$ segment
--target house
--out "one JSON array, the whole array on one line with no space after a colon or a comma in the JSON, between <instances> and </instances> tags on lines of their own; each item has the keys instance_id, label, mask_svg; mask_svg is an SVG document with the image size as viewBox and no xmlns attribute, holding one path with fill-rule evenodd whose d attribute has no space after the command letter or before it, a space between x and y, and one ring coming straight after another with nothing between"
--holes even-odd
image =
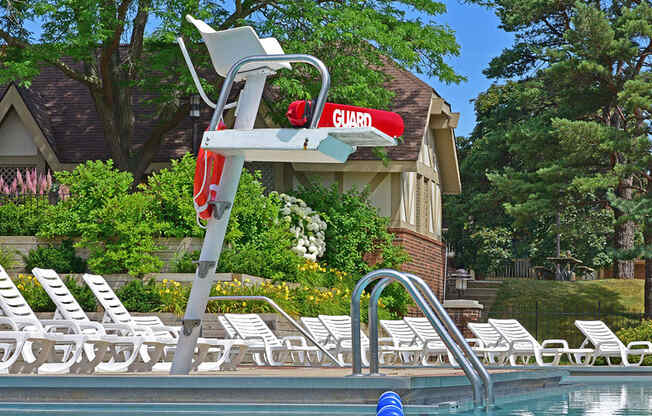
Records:
<instances>
[{"instance_id":1,"label":"house","mask_svg":"<svg viewBox=\"0 0 652 416\"><path fill-rule=\"evenodd\" d=\"M262 171L264 184L270 189L286 191L299 184L306 184L310 176L327 185L335 183L343 191L353 187L369 187L371 199L381 214L391 219L391 229L413 258L405 269L423 277L440 297L443 292L445 261L445 246L442 239L442 194L457 194L461 191L454 132L460 114L452 112L449 104L429 86L408 72L389 62L384 69L391 77L386 87L395 93L391 109L403 117L405 124L404 140L397 146L386 149L390 163L384 163L368 149L357 150L345 164L273 163L251 162L248 167ZM65 76L56 68L44 68L28 89L13 84L0 88L0 174L6 182L11 182L17 169L70 169L87 160L106 159L110 153L104 141L100 122L89 93L85 86ZM150 169L159 169L192 149L191 122L189 118L168 134ZM135 130L141 134L135 141L144 140L149 127L147 121L141 121ZM256 125L272 126L262 110ZM202 111L203 124L210 116L210 108Z\"/></svg>"}]
</instances>

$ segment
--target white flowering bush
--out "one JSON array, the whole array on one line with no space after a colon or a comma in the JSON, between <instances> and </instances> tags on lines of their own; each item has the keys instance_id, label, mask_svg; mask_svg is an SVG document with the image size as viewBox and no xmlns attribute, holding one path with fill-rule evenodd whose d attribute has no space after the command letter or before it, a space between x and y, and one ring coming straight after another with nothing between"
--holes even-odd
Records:
<instances>
[{"instance_id":1,"label":"white flowering bush","mask_svg":"<svg viewBox=\"0 0 652 416\"><path fill-rule=\"evenodd\" d=\"M292 248L293 252L311 261L315 261L320 257L324 255L326 248L325 238L326 222L322 220L318 213L312 209L301 199L281 193L277 195L282 204L280 212L281 219L290 223L290 231L295 235L295 244Z\"/></svg>"}]
</instances>

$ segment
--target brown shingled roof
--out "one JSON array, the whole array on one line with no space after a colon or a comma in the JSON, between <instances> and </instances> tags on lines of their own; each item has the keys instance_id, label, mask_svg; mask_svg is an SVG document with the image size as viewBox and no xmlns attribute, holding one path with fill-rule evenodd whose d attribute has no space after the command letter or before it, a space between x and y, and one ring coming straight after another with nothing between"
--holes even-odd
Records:
<instances>
[{"instance_id":1,"label":"brown shingled roof","mask_svg":"<svg viewBox=\"0 0 652 416\"><path fill-rule=\"evenodd\" d=\"M38 76L34 78L29 89L19 88L21 94L62 163L78 163L91 159L108 159L111 155L105 143L101 123L88 88L82 84L67 77L55 67L45 67ZM387 62L384 69L391 79L385 86L395 93L391 108L403 117L405 124L404 141L397 146L386 149L390 160L407 161L417 159L428 117L428 113L433 89L415 76L392 62ZM168 134L153 162L165 162L178 157L191 150L191 120L187 118ZM144 106L137 113L137 119L135 144L143 143L155 121L141 115L149 113ZM367 148L362 148L350 156L350 160L373 160L378 158ZM202 105L202 113L201 126L207 125L211 115L211 109ZM148 97L137 97L138 101Z\"/></svg>"}]
</instances>

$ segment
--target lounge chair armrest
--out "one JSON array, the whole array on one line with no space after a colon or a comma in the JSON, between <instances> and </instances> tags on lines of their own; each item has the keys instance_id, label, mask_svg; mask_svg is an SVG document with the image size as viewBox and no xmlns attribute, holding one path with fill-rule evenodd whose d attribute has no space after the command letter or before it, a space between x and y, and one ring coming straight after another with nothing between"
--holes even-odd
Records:
<instances>
[{"instance_id":1,"label":"lounge chair armrest","mask_svg":"<svg viewBox=\"0 0 652 416\"><path fill-rule=\"evenodd\" d=\"M118 333L129 336L138 335L137 331L133 326L128 324L112 323L106 323L100 326L106 331L104 332Z\"/></svg>"},{"instance_id":2,"label":"lounge chair armrest","mask_svg":"<svg viewBox=\"0 0 652 416\"><path fill-rule=\"evenodd\" d=\"M509 342L509 348L510 350L514 349L515 345L518 343L528 343L533 347L531 348L535 348L535 342L532 340L528 338L520 338L518 339L514 339Z\"/></svg>"},{"instance_id":3,"label":"lounge chair armrest","mask_svg":"<svg viewBox=\"0 0 652 416\"><path fill-rule=\"evenodd\" d=\"M281 342L289 346L293 345L291 341L299 341L298 345L303 346L307 346L307 342L305 338L302 336L286 336L281 339Z\"/></svg>"},{"instance_id":4,"label":"lounge chair armrest","mask_svg":"<svg viewBox=\"0 0 652 416\"><path fill-rule=\"evenodd\" d=\"M10 327L12 331L19 331L17 323L8 317L0 316L0 325L5 325Z\"/></svg>"},{"instance_id":5,"label":"lounge chair armrest","mask_svg":"<svg viewBox=\"0 0 652 416\"><path fill-rule=\"evenodd\" d=\"M481 339L477 338L468 338L464 340L470 345L473 346L480 348L485 348L485 344Z\"/></svg>"},{"instance_id":6,"label":"lounge chair armrest","mask_svg":"<svg viewBox=\"0 0 652 416\"><path fill-rule=\"evenodd\" d=\"M564 349L569 349L569 346L566 340L560 339L553 339L549 340L544 340L542 344L542 347L546 349L547 345L561 344L562 345Z\"/></svg>"},{"instance_id":7,"label":"lounge chair armrest","mask_svg":"<svg viewBox=\"0 0 652 416\"><path fill-rule=\"evenodd\" d=\"M267 346L267 343L264 337L260 336L251 336L244 338L244 341L258 341L262 343L266 346Z\"/></svg>"},{"instance_id":8,"label":"lounge chair armrest","mask_svg":"<svg viewBox=\"0 0 652 416\"><path fill-rule=\"evenodd\" d=\"M595 344L595 348L597 351L601 351L603 346L608 345L617 346L615 347L620 347L619 343L614 341L606 341L604 342L599 342Z\"/></svg>"},{"instance_id":9,"label":"lounge chair armrest","mask_svg":"<svg viewBox=\"0 0 652 416\"><path fill-rule=\"evenodd\" d=\"M169 333L171 337L175 338L173 339L178 339L180 327L175 327L163 325L155 325L153 326L136 326L136 329L139 330L142 328L146 328L147 329L151 331L149 332L160 331L164 331Z\"/></svg>"},{"instance_id":10,"label":"lounge chair armrest","mask_svg":"<svg viewBox=\"0 0 652 416\"><path fill-rule=\"evenodd\" d=\"M378 339L379 344L388 345L394 345L395 343L394 339L390 337L382 337Z\"/></svg>"},{"instance_id":11,"label":"lounge chair armrest","mask_svg":"<svg viewBox=\"0 0 652 416\"><path fill-rule=\"evenodd\" d=\"M652 343L648 341L632 341L634 342L630 342L627 346L627 349L633 349L630 347L637 346L643 346L647 348L648 350L652 350Z\"/></svg>"},{"instance_id":12,"label":"lounge chair armrest","mask_svg":"<svg viewBox=\"0 0 652 416\"><path fill-rule=\"evenodd\" d=\"M117 324L102 324L98 322L90 321L86 321L82 322L76 322L82 330L89 329L96 331L97 335L106 335L107 333L106 329L110 329L112 325L119 325Z\"/></svg>"},{"instance_id":13,"label":"lounge chair armrest","mask_svg":"<svg viewBox=\"0 0 652 416\"><path fill-rule=\"evenodd\" d=\"M336 344L338 349L344 348L343 347L345 342L351 342L352 345L352 337L342 337L338 339Z\"/></svg>"},{"instance_id":14,"label":"lounge chair armrest","mask_svg":"<svg viewBox=\"0 0 652 416\"><path fill-rule=\"evenodd\" d=\"M45 332L51 332L52 329L62 328L71 330L73 333L80 334L82 333L82 329L81 322L69 320L57 319L46 320L41 320L40 321L44 328Z\"/></svg>"}]
</instances>

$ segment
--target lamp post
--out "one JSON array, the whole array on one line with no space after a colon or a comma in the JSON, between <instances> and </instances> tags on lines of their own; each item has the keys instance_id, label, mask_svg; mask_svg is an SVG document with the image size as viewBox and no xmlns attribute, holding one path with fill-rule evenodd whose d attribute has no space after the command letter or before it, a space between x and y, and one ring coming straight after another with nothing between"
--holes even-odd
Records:
<instances>
[{"instance_id":1,"label":"lamp post","mask_svg":"<svg viewBox=\"0 0 652 416\"><path fill-rule=\"evenodd\" d=\"M198 128L199 128L198 124L200 116L200 96L195 94L190 96L190 110L189 115L192 121L192 150L194 155L197 156L200 145L200 141Z\"/></svg>"}]
</instances>

